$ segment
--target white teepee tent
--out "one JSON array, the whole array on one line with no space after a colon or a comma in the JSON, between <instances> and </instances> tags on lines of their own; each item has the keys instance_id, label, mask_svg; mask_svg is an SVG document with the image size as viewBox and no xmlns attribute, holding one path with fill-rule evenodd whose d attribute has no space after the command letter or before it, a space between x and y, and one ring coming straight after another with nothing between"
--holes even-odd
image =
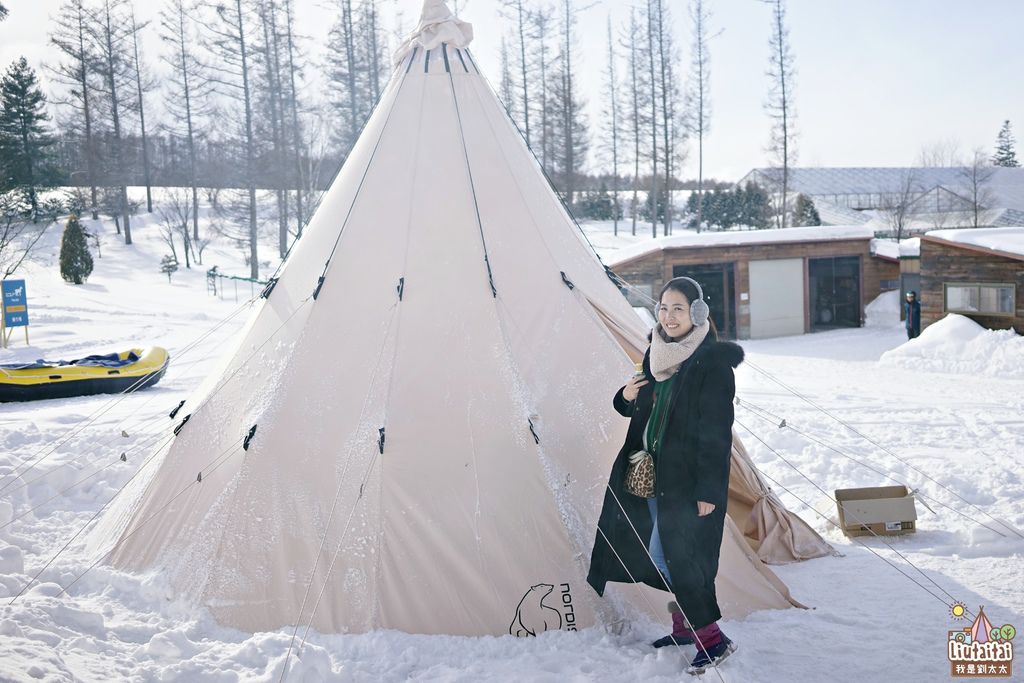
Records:
<instances>
[{"instance_id":1,"label":"white teepee tent","mask_svg":"<svg viewBox=\"0 0 1024 683\"><path fill-rule=\"evenodd\" d=\"M224 624L251 631L310 623L321 632L356 632L385 627L418 633L497 634L580 628L616 618L646 588L615 588L601 601L584 581L609 466L625 434L626 422L611 409L611 398L633 366L623 347L635 351L647 333L567 214L468 52L472 28L454 19L440 0L428 0L419 29L399 52L393 78L347 162L223 370L181 408L179 433L151 476L107 522L106 537L117 539L111 563L132 570L157 569L181 593L206 606ZM718 593L726 616L796 604L730 520L725 531Z\"/></svg>"}]
</instances>

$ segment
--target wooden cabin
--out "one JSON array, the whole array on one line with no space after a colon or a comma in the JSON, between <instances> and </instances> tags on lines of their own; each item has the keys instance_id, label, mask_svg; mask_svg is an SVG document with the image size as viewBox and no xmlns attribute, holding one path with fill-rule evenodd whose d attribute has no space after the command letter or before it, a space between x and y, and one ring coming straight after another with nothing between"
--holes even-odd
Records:
<instances>
[{"instance_id":1,"label":"wooden cabin","mask_svg":"<svg viewBox=\"0 0 1024 683\"><path fill-rule=\"evenodd\" d=\"M962 314L991 329L1014 329L1024 333L1024 227L1008 227L931 231L921 238L920 279L921 324L923 329L950 313Z\"/></svg>"},{"instance_id":2,"label":"wooden cabin","mask_svg":"<svg viewBox=\"0 0 1024 683\"><path fill-rule=\"evenodd\" d=\"M618 250L604 259L615 273L643 293L633 297L633 305L651 305L645 297L656 297L666 281L684 274L700 282L720 333L724 338L753 339L863 326L865 306L883 291L899 288L900 268L898 260L878 257L872 252L873 230L864 226L819 226L778 230L765 230L689 233L654 239Z\"/></svg>"}]
</instances>

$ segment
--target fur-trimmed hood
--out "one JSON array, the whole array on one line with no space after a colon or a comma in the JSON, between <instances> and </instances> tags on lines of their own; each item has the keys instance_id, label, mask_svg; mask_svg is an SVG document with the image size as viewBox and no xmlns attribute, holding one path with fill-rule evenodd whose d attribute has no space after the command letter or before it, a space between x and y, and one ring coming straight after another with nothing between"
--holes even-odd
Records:
<instances>
[{"instance_id":1,"label":"fur-trimmed hood","mask_svg":"<svg viewBox=\"0 0 1024 683\"><path fill-rule=\"evenodd\" d=\"M741 346L733 342L725 341L717 341L711 340L710 344L703 345L699 352L706 355L711 362L719 362L726 363L733 368L738 367L743 361L745 357L745 351Z\"/></svg>"}]
</instances>

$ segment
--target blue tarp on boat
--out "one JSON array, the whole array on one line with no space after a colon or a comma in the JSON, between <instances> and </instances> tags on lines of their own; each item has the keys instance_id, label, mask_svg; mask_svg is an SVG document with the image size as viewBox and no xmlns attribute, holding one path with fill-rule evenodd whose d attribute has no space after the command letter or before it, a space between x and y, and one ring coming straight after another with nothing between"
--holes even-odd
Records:
<instances>
[{"instance_id":1,"label":"blue tarp on boat","mask_svg":"<svg viewBox=\"0 0 1024 683\"><path fill-rule=\"evenodd\" d=\"M0 364L0 368L12 370L38 369L59 367L72 365L79 366L117 368L132 364L139 360L139 356L131 351L126 358L122 359L118 353L92 355L83 358L70 361L48 361L41 359L31 363L11 364Z\"/></svg>"}]
</instances>

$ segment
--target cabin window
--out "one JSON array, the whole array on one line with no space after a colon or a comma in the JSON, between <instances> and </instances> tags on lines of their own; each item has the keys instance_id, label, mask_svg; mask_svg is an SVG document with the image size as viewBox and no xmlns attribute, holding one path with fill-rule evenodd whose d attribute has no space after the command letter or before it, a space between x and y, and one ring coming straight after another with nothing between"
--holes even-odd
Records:
<instances>
[{"instance_id":1,"label":"cabin window","mask_svg":"<svg viewBox=\"0 0 1024 683\"><path fill-rule=\"evenodd\" d=\"M944 287L944 311L948 312L968 314L981 314L999 316L1013 316L1015 311L1015 287L1011 284L952 284L946 283Z\"/></svg>"}]
</instances>

